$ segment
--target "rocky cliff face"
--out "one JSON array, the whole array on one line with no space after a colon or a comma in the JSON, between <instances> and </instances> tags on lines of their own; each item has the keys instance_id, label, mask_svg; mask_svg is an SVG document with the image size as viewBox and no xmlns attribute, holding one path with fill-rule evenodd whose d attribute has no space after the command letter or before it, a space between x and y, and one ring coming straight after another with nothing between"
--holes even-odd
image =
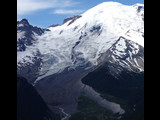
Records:
<instances>
[{"instance_id":1,"label":"rocky cliff face","mask_svg":"<svg viewBox=\"0 0 160 120\"><path fill-rule=\"evenodd\" d=\"M18 76L17 79L17 117L18 119L16 120L60 120L60 118L59 116L55 114L50 111L46 104L38 93L33 86L28 83L26 79L20 76Z\"/></svg>"}]
</instances>

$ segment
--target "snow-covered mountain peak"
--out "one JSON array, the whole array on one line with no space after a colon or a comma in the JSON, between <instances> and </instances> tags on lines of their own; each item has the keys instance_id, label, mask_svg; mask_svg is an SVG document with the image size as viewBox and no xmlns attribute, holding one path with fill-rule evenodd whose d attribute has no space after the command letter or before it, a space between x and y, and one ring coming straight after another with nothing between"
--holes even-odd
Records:
<instances>
[{"instance_id":1,"label":"snow-covered mountain peak","mask_svg":"<svg viewBox=\"0 0 160 120\"><path fill-rule=\"evenodd\" d=\"M28 26L29 24L28 20L26 19L22 19L21 21L17 21L17 27L19 27L22 26L20 27L24 26Z\"/></svg>"},{"instance_id":2,"label":"snow-covered mountain peak","mask_svg":"<svg viewBox=\"0 0 160 120\"><path fill-rule=\"evenodd\" d=\"M70 19L62 25L56 28L50 28L50 30L55 32L58 31L58 32L63 31L64 34L64 27L67 32L70 31L78 33L76 31L86 33L90 31L95 28L100 28L101 31L102 29L104 34L104 31L106 35L109 34L113 34L118 37L121 36L126 36L130 30L137 31L141 30L142 35L144 32L144 23L143 19L144 17L142 14L145 12L141 10L141 14L138 13L138 8L136 8L134 4L134 6L128 6L115 2L105 2L101 4L94 7L87 11L83 14L78 17L72 17L75 19ZM135 36L127 35L127 39L128 38L136 42L142 46L144 46L143 42L143 34L138 40L136 36L136 39Z\"/></svg>"},{"instance_id":3,"label":"snow-covered mountain peak","mask_svg":"<svg viewBox=\"0 0 160 120\"><path fill-rule=\"evenodd\" d=\"M26 56L32 56L29 54L35 53L39 53L42 61L41 66L39 73L40 77L36 80L39 80L45 77L62 71L66 68L71 68L75 69L76 67L83 66L87 65L87 69L98 64L104 60L100 60L105 53L116 43L119 38L124 38L125 40L129 40L141 46L144 46L144 23L142 14L144 12L141 8L133 6L128 6L115 2L105 2L92 8L81 15L75 16L65 19L63 24L56 27L49 27L49 31L44 32L41 36L36 36L37 41L35 41L34 45L29 47L29 51L26 51ZM122 44L123 50L127 50L131 48L128 44L127 49L125 44ZM135 54L122 54L126 55L135 56ZM140 11L142 12L140 15L139 12ZM25 58L23 55L23 61ZM114 52L111 51L113 55ZM132 58L131 56L127 58ZM136 67L139 66L135 64ZM119 47L116 48L119 50ZM122 56L125 58L127 57ZM121 48L120 51L121 53Z\"/></svg>"},{"instance_id":4,"label":"snow-covered mountain peak","mask_svg":"<svg viewBox=\"0 0 160 120\"><path fill-rule=\"evenodd\" d=\"M104 107L116 113L121 113L128 112L120 107L121 105L106 101L100 97L100 94L95 91L93 86L89 87L88 85L82 83L82 78L91 74L95 74L96 84L101 88L108 88L101 84L110 84L114 86L118 83L120 86L126 82L126 84L120 88L123 95L124 91L123 87L128 86L128 82L134 83L133 79L137 79L135 82L142 79L138 77L143 77L144 65L144 6L137 4L132 6L128 6L115 2L105 2L92 8L81 15L72 16L65 19L62 25L53 25L46 29L45 30L28 24L25 19L21 21L17 22L17 73L27 78L30 83L35 86L38 91L45 99L49 106L54 107L51 105L61 105L65 108L74 108L75 100L83 93ZM92 78L88 78L95 84ZM136 92L137 90L137 84L136 87ZM77 107L75 106L75 111Z\"/></svg>"}]
</instances>

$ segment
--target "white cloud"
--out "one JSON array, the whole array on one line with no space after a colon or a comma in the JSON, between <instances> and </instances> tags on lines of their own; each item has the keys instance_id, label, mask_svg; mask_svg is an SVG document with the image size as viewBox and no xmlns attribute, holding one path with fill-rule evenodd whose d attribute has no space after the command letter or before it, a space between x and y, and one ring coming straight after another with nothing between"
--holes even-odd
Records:
<instances>
[{"instance_id":1,"label":"white cloud","mask_svg":"<svg viewBox=\"0 0 160 120\"><path fill-rule=\"evenodd\" d=\"M74 0L17 0L17 13L18 17L20 15L31 14L31 13L36 11L41 10L52 8L63 8L75 6L75 5L79 3L77 2L72 1Z\"/></svg>"},{"instance_id":2,"label":"white cloud","mask_svg":"<svg viewBox=\"0 0 160 120\"><path fill-rule=\"evenodd\" d=\"M55 14L78 14L84 12L84 10L69 10L63 9L59 9L57 10L56 10L52 13Z\"/></svg>"}]
</instances>

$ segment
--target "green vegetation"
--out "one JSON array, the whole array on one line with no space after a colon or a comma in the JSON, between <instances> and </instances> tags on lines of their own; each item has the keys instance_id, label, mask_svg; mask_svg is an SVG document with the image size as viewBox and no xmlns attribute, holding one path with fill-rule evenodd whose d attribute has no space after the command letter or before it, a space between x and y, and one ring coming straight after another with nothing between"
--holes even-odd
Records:
<instances>
[{"instance_id":1,"label":"green vegetation","mask_svg":"<svg viewBox=\"0 0 160 120\"><path fill-rule=\"evenodd\" d=\"M112 112L100 106L98 103L83 95L82 94L79 98L78 104L78 108L79 112L76 113L71 116L70 120L111 120L111 115L113 119L113 117L114 117Z\"/></svg>"}]
</instances>

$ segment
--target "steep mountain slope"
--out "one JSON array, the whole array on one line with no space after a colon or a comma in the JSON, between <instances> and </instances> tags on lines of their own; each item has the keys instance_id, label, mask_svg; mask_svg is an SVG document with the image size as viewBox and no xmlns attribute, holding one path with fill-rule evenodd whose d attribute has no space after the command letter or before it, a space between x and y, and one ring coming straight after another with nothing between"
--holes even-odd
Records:
<instances>
[{"instance_id":1,"label":"steep mountain slope","mask_svg":"<svg viewBox=\"0 0 160 120\"><path fill-rule=\"evenodd\" d=\"M65 19L62 25L47 28L50 30L45 30L39 34L34 34L34 39L31 45L25 44L25 49L20 51L17 46L17 72L28 78L30 83L33 84L38 91L42 96L46 102L50 107L57 105L63 107L67 112L72 113L76 112L77 101L82 91L87 96L96 101L101 105L109 109L114 113L118 113L122 114L125 113L125 110L121 108L120 104L112 101L107 101L107 99L104 100L92 85L86 85L81 82L81 79L91 72L102 66L107 63L109 68L109 75L114 76L118 78L125 69L126 73L140 73L144 71L144 5L138 4L131 6L126 6L119 3L113 2L104 2L81 15L75 16ZM17 32L17 36L22 36L19 38L23 38L22 29L21 32ZM18 23L23 23L22 21L17 23L17 26L26 27L22 24Z\"/></svg>"},{"instance_id":2,"label":"steep mountain slope","mask_svg":"<svg viewBox=\"0 0 160 120\"><path fill-rule=\"evenodd\" d=\"M24 78L20 76L18 76L17 79L17 120L60 120L60 116L57 115L53 113L49 110L47 106L43 100L37 92L32 85L28 84L27 80Z\"/></svg>"},{"instance_id":3,"label":"steep mountain slope","mask_svg":"<svg viewBox=\"0 0 160 120\"><path fill-rule=\"evenodd\" d=\"M36 71L39 69L37 68L40 64L41 60L39 56L38 51L35 52L28 48L32 46L33 46L36 41L37 41L37 37L35 36L41 36L45 31L49 31L46 29L38 28L38 27L30 25L28 21L29 20L23 19L22 20L17 22L17 73L21 74L20 73L22 72L26 74L27 76L25 77L29 78L29 79L36 75ZM36 69L31 69L34 67ZM31 76L33 76L32 77L28 77ZM25 56L25 60L24 58ZM34 77L33 79L35 79Z\"/></svg>"}]
</instances>

